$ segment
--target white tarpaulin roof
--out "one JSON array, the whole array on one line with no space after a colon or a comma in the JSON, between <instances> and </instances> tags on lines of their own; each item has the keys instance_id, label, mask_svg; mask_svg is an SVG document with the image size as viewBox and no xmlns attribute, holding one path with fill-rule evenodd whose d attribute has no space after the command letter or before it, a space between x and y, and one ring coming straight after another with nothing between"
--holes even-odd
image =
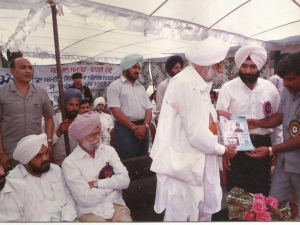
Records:
<instances>
[{"instance_id":1,"label":"white tarpaulin roof","mask_svg":"<svg viewBox=\"0 0 300 225\"><path fill-rule=\"evenodd\" d=\"M260 44L268 50L281 50L286 47L299 49L300 43L300 0L88 0L52 0L57 4L58 12L63 15L57 17L61 59L62 63L84 60L98 61L108 63L119 63L120 59L129 53L139 53L143 55L145 60L151 60L165 58L175 53L184 53L186 49L201 40L211 35L229 42L234 46L240 46L252 44ZM2 52L7 50L14 51L20 51L35 64L55 64L55 54L51 10L45 0L0 0L0 48Z\"/></svg>"}]
</instances>

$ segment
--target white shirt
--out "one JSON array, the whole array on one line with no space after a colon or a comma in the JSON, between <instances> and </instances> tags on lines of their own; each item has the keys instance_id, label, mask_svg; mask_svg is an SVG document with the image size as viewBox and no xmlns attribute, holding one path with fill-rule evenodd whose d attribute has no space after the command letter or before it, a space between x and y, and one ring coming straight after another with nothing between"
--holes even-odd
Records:
<instances>
[{"instance_id":1,"label":"white shirt","mask_svg":"<svg viewBox=\"0 0 300 225\"><path fill-rule=\"evenodd\" d=\"M164 98L155 139L150 155L153 160L151 170L157 173L158 183L155 204L155 211L159 213L170 204L172 204L171 195L184 196L186 209L191 221L197 221L200 212L205 212L211 214L220 210L222 191L220 186L219 167L219 156L223 155L225 151L225 147L217 142L217 138L209 129L209 117L210 113L215 115L213 119L216 119L216 112L211 102L209 93L212 83L207 84L196 71L192 66L189 66L172 78L169 84ZM198 209L199 203L205 207ZM205 202L207 197L209 201Z\"/></svg>"},{"instance_id":2,"label":"white shirt","mask_svg":"<svg viewBox=\"0 0 300 225\"><path fill-rule=\"evenodd\" d=\"M59 138L56 134L56 131L62 121L62 116L61 112L59 112L54 116L53 117L54 124L53 139L53 158L57 160L64 159L66 156L66 152L64 134L62 134ZM102 126L101 124L101 132L100 134L101 138L101 142L104 144L110 145L110 139L111 139L110 135L107 130L107 128L104 123ZM77 147L78 143L78 141L69 135L70 152L71 152ZM42 125L43 131L44 129L44 122ZM79 114L76 116L80 116Z\"/></svg>"},{"instance_id":3,"label":"white shirt","mask_svg":"<svg viewBox=\"0 0 300 225\"><path fill-rule=\"evenodd\" d=\"M278 91L280 95L281 96L282 96L283 86L283 79L279 76L276 74L268 78L269 81L273 83L273 84L276 88Z\"/></svg>"},{"instance_id":4,"label":"white shirt","mask_svg":"<svg viewBox=\"0 0 300 225\"><path fill-rule=\"evenodd\" d=\"M75 202L68 188L65 183L61 168L58 166L50 163L50 170L47 172L42 174L41 177L37 177L30 174L26 169L23 164L18 164L14 169L10 171L8 177L17 179L25 181L29 186L37 195L39 199L43 204L49 213L51 217L51 221L73 221L76 219L76 215Z\"/></svg>"},{"instance_id":5,"label":"white shirt","mask_svg":"<svg viewBox=\"0 0 300 225\"><path fill-rule=\"evenodd\" d=\"M6 178L6 183L4 187L0 192L0 221L3 222L45 222L50 221L50 215L39 200L33 190L24 182L16 179Z\"/></svg>"},{"instance_id":6,"label":"white shirt","mask_svg":"<svg viewBox=\"0 0 300 225\"><path fill-rule=\"evenodd\" d=\"M142 85L137 81L135 81L133 86L124 76L122 76L110 84L107 88L107 104L109 108L115 107L120 108L123 113L127 116L130 121L136 121L144 119L146 110L152 108L152 105L147 94L145 89L143 85Z\"/></svg>"},{"instance_id":7,"label":"white shirt","mask_svg":"<svg viewBox=\"0 0 300 225\"><path fill-rule=\"evenodd\" d=\"M159 115L161 110L163 99L164 96L168 85L171 78L171 77L167 76L169 77L163 81L157 86L156 99L156 108L155 112L157 119L159 119Z\"/></svg>"},{"instance_id":8,"label":"white shirt","mask_svg":"<svg viewBox=\"0 0 300 225\"><path fill-rule=\"evenodd\" d=\"M272 114L276 113L278 109L280 101L280 97L278 92L274 85L270 82L261 78L258 78L257 82L252 91L242 81L239 77L238 77L224 84L223 85L220 91L216 107L217 110L222 110L230 113L236 116L244 116L248 119L261 119L266 117L264 113L264 105L268 100L271 104ZM271 128L259 128L250 130L250 133L253 134L265 135L273 132L275 130Z\"/></svg>"},{"instance_id":9,"label":"white shirt","mask_svg":"<svg viewBox=\"0 0 300 225\"><path fill-rule=\"evenodd\" d=\"M99 115L101 123L101 127L102 125L105 126L107 129L111 130L114 126L114 122L112 116L106 113L103 112L99 113L101 112L97 112ZM105 142L104 144L106 144Z\"/></svg>"},{"instance_id":10,"label":"white shirt","mask_svg":"<svg viewBox=\"0 0 300 225\"><path fill-rule=\"evenodd\" d=\"M121 162L114 148L110 146L101 144L95 153L95 158L91 157L78 145L70 155L66 158L62 164L63 171L66 181L77 204L76 203L78 217L83 216L81 215L92 213L100 216L106 219L111 219L114 213L113 203L120 204L125 206L125 202L122 198L122 189L126 189L128 187L130 180L126 169ZM101 179L99 181L98 176L101 170L106 165L107 161L112 166L115 173L111 178ZM91 188L87 182L98 180L98 186L98 188Z\"/></svg>"}]
</instances>

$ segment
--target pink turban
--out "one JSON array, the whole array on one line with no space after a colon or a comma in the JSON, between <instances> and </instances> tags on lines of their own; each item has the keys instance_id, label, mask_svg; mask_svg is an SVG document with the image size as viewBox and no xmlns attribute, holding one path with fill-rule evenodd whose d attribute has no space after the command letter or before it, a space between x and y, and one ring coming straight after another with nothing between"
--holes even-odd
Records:
<instances>
[{"instance_id":1,"label":"pink turban","mask_svg":"<svg viewBox=\"0 0 300 225\"><path fill-rule=\"evenodd\" d=\"M86 113L77 116L70 126L68 131L71 136L72 137L77 140L81 140L90 134L96 127L97 126L101 127L101 124L99 114L91 111L91 112Z\"/></svg>"},{"instance_id":2,"label":"pink turban","mask_svg":"<svg viewBox=\"0 0 300 225\"><path fill-rule=\"evenodd\" d=\"M41 149L42 145L44 145L48 147L47 137L45 133L43 133L39 135L32 134L34 135L29 135L21 139L17 144L17 146L13 154L13 158L23 164L26 164L38 154Z\"/></svg>"},{"instance_id":3,"label":"pink turban","mask_svg":"<svg viewBox=\"0 0 300 225\"><path fill-rule=\"evenodd\" d=\"M267 58L267 54L266 50L262 47L258 45L251 45L249 46L244 46L242 47L236 52L235 57L235 61L237 68L240 68L241 66L248 57L252 58L251 59L255 64L259 70L263 67L266 62Z\"/></svg>"}]
</instances>

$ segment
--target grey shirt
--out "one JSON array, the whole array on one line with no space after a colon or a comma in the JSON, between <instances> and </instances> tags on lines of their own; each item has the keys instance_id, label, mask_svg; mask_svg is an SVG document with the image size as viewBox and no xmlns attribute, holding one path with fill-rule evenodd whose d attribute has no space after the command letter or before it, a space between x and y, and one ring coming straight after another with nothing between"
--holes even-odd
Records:
<instances>
[{"instance_id":1,"label":"grey shirt","mask_svg":"<svg viewBox=\"0 0 300 225\"><path fill-rule=\"evenodd\" d=\"M282 94L282 98L279 106L278 113L282 113L283 115L283 137L284 141L286 141L292 138L289 132L289 130L290 122L294 120L298 121L299 124L300 122L300 96L299 92L295 97L294 94L289 92L286 88L284 88ZM279 157L278 157L276 166L280 166L283 160L285 160L285 171L287 172L291 172L300 174L300 145L298 148L292 151L284 152L280 153Z\"/></svg>"},{"instance_id":2,"label":"grey shirt","mask_svg":"<svg viewBox=\"0 0 300 225\"><path fill-rule=\"evenodd\" d=\"M4 150L7 155L9 159L14 159L12 155L15 149L18 142L24 137L33 134L41 134L41 122L42 116L47 117L55 115L54 110L47 93L46 90L38 86L31 84L26 98L22 95L13 82L8 84L0 87L0 126L2 134L2 142Z\"/></svg>"}]
</instances>

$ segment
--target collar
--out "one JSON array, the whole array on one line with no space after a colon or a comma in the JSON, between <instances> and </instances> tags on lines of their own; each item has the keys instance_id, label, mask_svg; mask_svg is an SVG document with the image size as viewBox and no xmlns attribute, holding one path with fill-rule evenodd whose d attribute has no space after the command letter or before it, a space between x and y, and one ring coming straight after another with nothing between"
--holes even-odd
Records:
<instances>
[{"instance_id":1,"label":"collar","mask_svg":"<svg viewBox=\"0 0 300 225\"><path fill-rule=\"evenodd\" d=\"M92 158L91 157L87 152L83 150L79 144L78 145L74 150L75 152L76 150L76 155L78 160L80 160L84 158L84 157L88 157ZM104 146L101 143L100 146L96 149L95 154L95 158L97 158Z\"/></svg>"},{"instance_id":2,"label":"collar","mask_svg":"<svg viewBox=\"0 0 300 225\"><path fill-rule=\"evenodd\" d=\"M26 169L24 165L20 163L19 166L19 168L23 178L28 175L32 176L34 176L30 174ZM51 162L50 164L50 168L48 172L47 173L51 171L52 169L53 171L53 166ZM42 173L42 175L41 178L43 175Z\"/></svg>"},{"instance_id":3,"label":"collar","mask_svg":"<svg viewBox=\"0 0 300 225\"><path fill-rule=\"evenodd\" d=\"M193 75L193 78L195 82L195 86L199 88L201 92L204 92L208 87L212 85L213 82L212 81L208 82L204 81L204 80L195 69L194 67L190 65L190 66L186 67L191 70L190 71L191 75Z\"/></svg>"},{"instance_id":4,"label":"collar","mask_svg":"<svg viewBox=\"0 0 300 225\"><path fill-rule=\"evenodd\" d=\"M122 83L123 83L127 82L131 84L124 76L123 74L120 78ZM142 85L136 80L134 83L134 85Z\"/></svg>"},{"instance_id":5,"label":"collar","mask_svg":"<svg viewBox=\"0 0 300 225\"><path fill-rule=\"evenodd\" d=\"M11 82L9 83L11 91L16 92L18 91L17 87L16 87L14 82ZM29 85L29 91L27 92L36 92L36 91L32 84L30 82Z\"/></svg>"},{"instance_id":6,"label":"collar","mask_svg":"<svg viewBox=\"0 0 300 225\"><path fill-rule=\"evenodd\" d=\"M8 178L8 180L6 176L5 180L6 178L6 182L4 187L0 192L0 202L2 201L3 197L4 194L6 193L13 192L13 190L10 184L9 180L13 178Z\"/></svg>"}]
</instances>

